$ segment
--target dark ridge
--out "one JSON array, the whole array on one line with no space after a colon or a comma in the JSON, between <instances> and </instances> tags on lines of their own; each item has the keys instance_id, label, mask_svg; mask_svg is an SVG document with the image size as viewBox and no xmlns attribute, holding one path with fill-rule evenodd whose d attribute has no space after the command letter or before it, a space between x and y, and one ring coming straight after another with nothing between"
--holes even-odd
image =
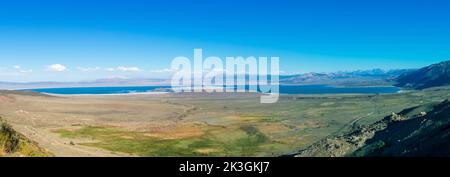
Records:
<instances>
[{"instance_id":1,"label":"dark ridge","mask_svg":"<svg viewBox=\"0 0 450 177\"><path fill-rule=\"evenodd\" d=\"M413 89L419 89L417 90L433 87L443 86L450 85L450 61L445 61L440 63L431 65L412 72L407 72L397 77L395 86Z\"/></svg>"},{"instance_id":2,"label":"dark ridge","mask_svg":"<svg viewBox=\"0 0 450 177\"><path fill-rule=\"evenodd\" d=\"M294 155L299 157L320 156L326 156L330 157L341 156L373 156L377 157L384 156L390 157L394 156L417 157L440 156L450 157L450 102L446 100L438 104L426 105L406 109L398 113L394 113L375 123L370 125L363 126L349 133L326 138L302 150Z\"/></svg>"}]
</instances>

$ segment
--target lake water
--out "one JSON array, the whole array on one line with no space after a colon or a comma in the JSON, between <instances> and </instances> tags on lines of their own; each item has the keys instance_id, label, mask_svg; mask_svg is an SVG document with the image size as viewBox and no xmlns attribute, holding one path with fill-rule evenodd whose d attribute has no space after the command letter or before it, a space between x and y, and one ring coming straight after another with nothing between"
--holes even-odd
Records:
<instances>
[{"instance_id":1,"label":"lake water","mask_svg":"<svg viewBox=\"0 0 450 177\"><path fill-rule=\"evenodd\" d=\"M400 91L400 89L396 87L337 87L322 85L280 85L280 93L283 94L377 94L396 93ZM34 89L27 89L34 91L43 93L58 94L119 94L142 93L149 92L162 89L167 89L172 87L169 86L138 86L134 87L88 87L66 88L56 88Z\"/></svg>"}]
</instances>

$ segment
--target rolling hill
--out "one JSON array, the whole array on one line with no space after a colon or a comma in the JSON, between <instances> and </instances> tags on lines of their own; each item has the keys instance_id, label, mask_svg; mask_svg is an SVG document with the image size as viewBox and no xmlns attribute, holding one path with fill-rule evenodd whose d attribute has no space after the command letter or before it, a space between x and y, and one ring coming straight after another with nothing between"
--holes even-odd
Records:
<instances>
[{"instance_id":1,"label":"rolling hill","mask_svg":"<svg viewBox=\"0 0 450 177\"><path fill-rule=\"evenodd\" d=\"M373 124L358 127L351 131L342 135L335 135L322 140L300 151L294 156L301 157L319 156L324 157L361 156L385 156L389 157L396 156L418 156L422 157L435 156L450 156L450 102L446 99L444 102L409 108L398 113L394 113Z\"/></svg>"},{"instance_id":2,"label":"rolling hill","mask_svg":"<svg viewBox=\"0 0 450 177\"><path fill-rule=\"evenodd\" d=\"M396 80L397 84L395 86L414 89L423 89L440 86L445 86L450 84L450 61L445 61L440 63L431 65L420 69L415 71L405 73L399 76Z\"/></svg>"},{"instance_id":3,"label":"rolling hill","mask_svg":"<svg viewBox=\"0 0 450 177\"><path fill-rule=\"evenodd\" d=\"M35 142L31 141L21 134L17 132L7 123L3 121L0 116L0 157L4 156L21 157L25 156L28 157L43 157L54 156L50 152L38 146Z\"/></svg>"}]
</instances>

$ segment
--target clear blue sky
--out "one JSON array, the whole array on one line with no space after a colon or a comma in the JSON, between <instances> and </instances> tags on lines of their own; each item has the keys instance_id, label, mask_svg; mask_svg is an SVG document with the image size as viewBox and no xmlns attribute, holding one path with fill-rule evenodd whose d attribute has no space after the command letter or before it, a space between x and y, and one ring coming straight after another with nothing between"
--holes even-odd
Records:
<instances>
[{"instance_id":1,"label":"clear blue sky","mask_svg":"<svg viewBox=\"0 0 450 177\"><path fill-rule=\"evenodd\" d=\"M109 77L163 77L173 58L181 55L192 56L193 48L203 48L205 56L280 56L281 69L287 73L304 72L330 72L334 71L379 68L414 68L445 60L450 59L450 1L383 0L363 1L338 0L332 1L316 0L312 1L254 0L193 0L177 1L173 0L147 1L127 0L122 1L106 0L40 1L19 0L4 2L0 5L0 81L64 81L87 80Z\"/></svg>"}]
</instances>

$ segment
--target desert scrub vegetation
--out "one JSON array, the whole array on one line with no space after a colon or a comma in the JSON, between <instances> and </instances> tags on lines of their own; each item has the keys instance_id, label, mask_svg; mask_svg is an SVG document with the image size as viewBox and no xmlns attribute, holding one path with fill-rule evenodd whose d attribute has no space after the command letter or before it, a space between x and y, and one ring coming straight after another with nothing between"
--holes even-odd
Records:
<instances>
[{"instance_id":1,"label":"desert scrub vegetation","mask_svg":"<svg viewBox=\"0 0 450 177\"><path fill-rule=\"evenodd\" d=\"M0 122L0 143L2 146L2 151L6 153L12 153L17 150L19 142L19 138L20 139L18 135L13 129L10 125L5 122L1 121L3 122Z\"/></svg>"},{"instance_id":2,"label":"desert scrub vegetation","mask_svg":"<svg viewBox=\"0 0 450 177\"><path fill-rule=\"evenodd\" d=\"M52 154L44 149L37 146L37 144L27 139L22 135L14 130L11 125L6 122L0 117L0 156L16 156L37 157L41 157L52 156Z\"/></svg>"}]
</instances>

